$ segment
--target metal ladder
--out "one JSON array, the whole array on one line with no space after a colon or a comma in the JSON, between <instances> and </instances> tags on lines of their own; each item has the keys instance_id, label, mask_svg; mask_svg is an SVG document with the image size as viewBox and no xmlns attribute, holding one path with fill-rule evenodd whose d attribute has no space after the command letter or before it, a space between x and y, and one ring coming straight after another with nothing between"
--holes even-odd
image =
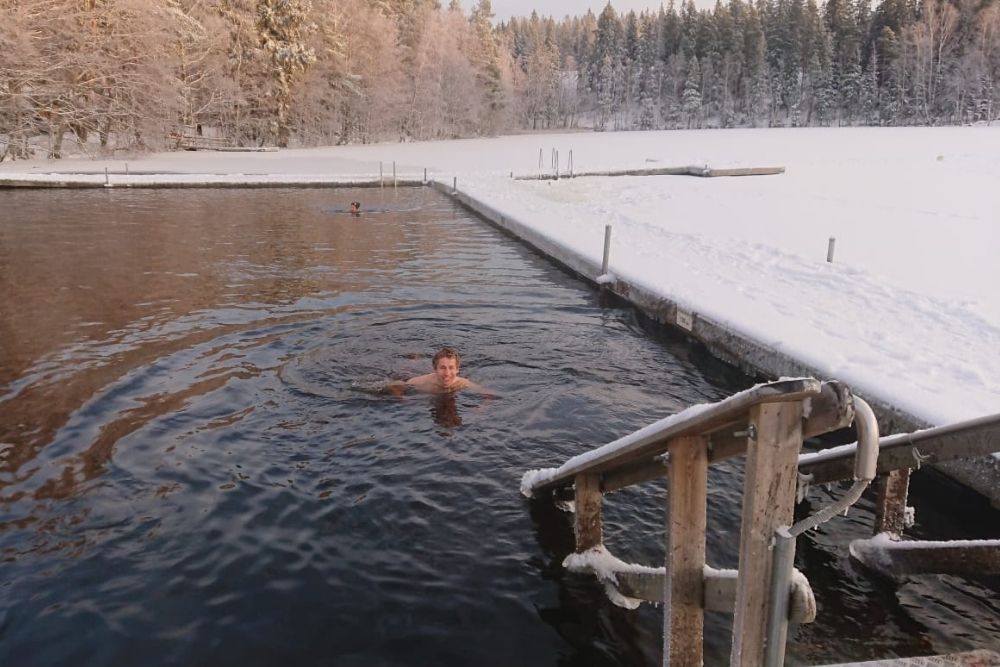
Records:
<instances>
[{"instance_id":1,"label":"metal ladder","mask_svg":"<svg viewBox=\"0 0 1000 667\"><path fill-rule=\"evenodd\" d=\"M870 407L841 384L800 377L759 385L714 404L695 406L563 463L559 468L527 471L521 482L525 495L558 494L572 489L575 502L575 554L566 560L589 566L613 592L623 596L664 602L664 665L702 666L705 610L728 611L734 614L731 666L782 665L788 622L811 622L815 617L815 603L807 579L792 569L796 536L842 511L855 502L875 475L878 450L878 427ZM662 568L641 567L620 562L603 547L601 507L604 494L632 485L664 476L668 479L665 564ZM798 524L792 525L802 439L845 427L854 422L859 434L853 486L839 501ZM738 572L714 570L705 563L708 466L722 460L746 453Z\"/></svg>"}]
</instances>

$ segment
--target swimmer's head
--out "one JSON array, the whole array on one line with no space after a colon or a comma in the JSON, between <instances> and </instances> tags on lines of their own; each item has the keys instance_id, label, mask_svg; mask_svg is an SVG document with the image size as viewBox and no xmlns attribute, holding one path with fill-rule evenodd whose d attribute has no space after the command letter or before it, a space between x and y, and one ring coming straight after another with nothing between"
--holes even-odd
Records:
<instances>
[{"instance_id":1,"label":"swimmer's head","mask_svg":"<svg viewBox=\"0 0 1000 667\"><path fill-rule=\"evenodd\" d=\"M445 388L450 388L458 377L460 361L458 353L452 348L448 347L444 347L435 354L432 361L434 372L441 386Z\"/></svg>"},{"instance_id":2,"label":"swimmer's head","mask_svg":"<svg viewBox=\"0 0 1000 667\"><path fill-rule=\"evenodd\" d=\"M457 368L460 364L460 355L454 348L446 346L440 349L434 356L432 360L432 366L436 369L441 359L453 359Z\"/></svg>"},{"instance_id":3,"label":"swimmer's head","mask_svg":"<svg viewBox=\"0 0 1000 667\"><path fill-rule=\"evenodd\" d=\"M359 212L361 204L357 201L351 201L350 206L351 212Z\"/></svg>"}]
</instances>

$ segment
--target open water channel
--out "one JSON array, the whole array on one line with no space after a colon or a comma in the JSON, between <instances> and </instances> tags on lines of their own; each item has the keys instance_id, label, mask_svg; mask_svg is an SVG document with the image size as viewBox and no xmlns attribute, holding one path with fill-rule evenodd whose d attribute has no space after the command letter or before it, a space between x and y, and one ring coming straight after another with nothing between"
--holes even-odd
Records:
<instances>
[{"instance_id":1,"label":"open water channel","mask_svg":"<svg viewBox=\"0 0 1000 667\"><path fill-rule=\"evenodd\" d=\"M686 342L646 331L630 309L604 305L593 290L430 190L220 190L0 191L0 665L346 665L655 665L661 658L661 611L648 604L633 612L612 606L592 577L564 572L560 562L572 549L571 517L544 501L527 501L518 492L525 469L550 466L692 404L716 401L753 383ZM847 541L870 534L869 504L800 540L798 562L817 590L819 620L791 630L790 665L980 648L1000 649L1000 607L994 582L935 577L897 585L880 581L848 561ZM663 488L653 484L609 497L605 512L605 543L624 561L662 563ZM463 373L497 393L493 400L469 392L447 397L373 395L358 388L429 371L431 354L445 344L463 353ZM735 567L742 472L737 459L710 471L708 558L715 567ZM916 481L917 536L996 537L995 512L941 507ZM707 664L727 663L729 618L711 614L706 627ZM351 200L363 202L361 217L344 212Z\"/></svg>"}]
</instances>

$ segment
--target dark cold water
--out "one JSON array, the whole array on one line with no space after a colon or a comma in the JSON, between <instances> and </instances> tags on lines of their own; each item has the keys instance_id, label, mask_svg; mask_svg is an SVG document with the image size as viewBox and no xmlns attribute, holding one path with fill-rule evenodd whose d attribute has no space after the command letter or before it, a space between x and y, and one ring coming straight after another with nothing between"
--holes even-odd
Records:
<instances>
[{"instance_id":1,"label":"dark cold water","mask_svg":"<svg viewBox=\"0 0 1000 667\"><path fill-rule=\"evenodd\" d=\"M752 383L688 345L647 333L628 309L602 306L594 291L428 190L0 191L0 666L229 665L653 665L661 659L661 611L648 605L631 612L611 606L591 577L566 574L559 563L572 548L571 518L544 502L528 502L517 491L523 470L555 464L689 405L720 399ZM799 542L799 564L813 583L820 606L818 623L792 630L789 665L1000 646L1000 605L993 582L931 576L899 585L879 581L849 562L845 544L870 532L870 503ZM654 564L662 560L662 488L656 484L608 497L605 542L622 559ZM358 388L429 371L431 353L445 343L463 351L463 373L498 393L497 398L371 395ZM733 460L711 470L709 560L716 567L735 567L741 471ZM937 487L915 494L920 536L996 537L996 513L976 507L967 526L968 506L935 510ZM707 664L727 663L729 619L711 614L707 624ZM374 210L356 217L340 212L353 199Z\"/></svg>"}]
</instances>

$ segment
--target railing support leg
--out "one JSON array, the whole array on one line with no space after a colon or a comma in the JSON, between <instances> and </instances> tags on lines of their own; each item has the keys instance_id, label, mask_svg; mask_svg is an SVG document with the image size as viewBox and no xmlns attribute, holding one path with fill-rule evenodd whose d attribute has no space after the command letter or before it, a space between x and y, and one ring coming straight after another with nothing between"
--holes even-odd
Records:
<instances>
[{"instance_id":1,"label":"railing support leg","mask_svg":"<svg viewBox=\"0 0 1000 667\"><path fill-rule=\"evenodd\" d=\"M763 662L774 554L772 547L773 536L778 527L792 525L796 486L797 462L802 440L801 433L802 405L799 401L759 404L751 409L750 421L756 428L756 440L749 442L742 510L738 582L730 666L735 667L759 667Z\"/></svg>"},{"instance_id":2,"label":"railing support leg","mask_svg":"<svg viewBox=\"0 0 1000 667\"><path fill-rule=\"evenodd\" d=\"M877 498L876 517L874 525L874 534L887 532L900 537L905 529L905 515L910 475L910 468L891 470L888 474L876 477Z\"/></svg>"},{"instance_id":3,"label":"railing support leg","mask_svg":"<svg viewBox=\"0 0 1000 667\"><path fill-rule=\"evenodd\" d=\"M666 577L664 595L664 661L672 667L699 667L703 666L705 533L707 512L707 454L709 442L707 438L695 436L675 439L669 443L666 537Z\"/></svg>"},{"instance_id":4,"label":"railing support leg","mask_svg":"<svg viewBox=\"0 0 1000 667\"><path fill-rule=\"evenodd\" d=\"M602 544L603 540L602 519L602 502L603 498L600 486L600 477L595 474L580 474L575 477L575 526L576 552L581 553L591 548Z\"/></svg>"}]
</instances>

